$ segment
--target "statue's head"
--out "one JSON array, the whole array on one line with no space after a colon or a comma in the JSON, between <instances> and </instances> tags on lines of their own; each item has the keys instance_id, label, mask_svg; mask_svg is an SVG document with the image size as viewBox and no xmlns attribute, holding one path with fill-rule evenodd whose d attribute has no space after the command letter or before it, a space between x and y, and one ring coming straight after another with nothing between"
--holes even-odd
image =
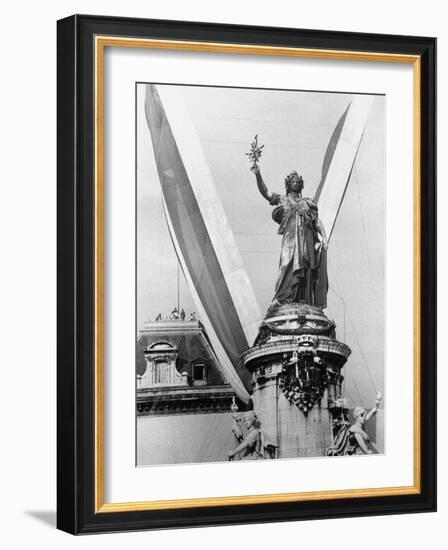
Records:
<instances>
[{"instance_id":1,"label":"statue's head","mask_svg":"<svg viewBox=\"0 0 448 550\"><path fill-rule=\"evenodd\" d=\"M249 411L245 413L244 417L244 421L247 428L250 429L255 423L257 419L257 417L254 411Z\"/></svg>"},{"instance_id":2,"label":"statue's head","mask_svg":"<svg viewBox=\"0 0 448 550\"><path fill-rule=\"evenodd\" d=\"M293 192L301 193L304 187L304 182L302 176L298 175L297 171L293 171L293 172L286 176L285 180L286 194Z\"/></svg>"},{"instance_id":3,"label":"statue's head","mask_svg":"<svg viewBox=\"0 0 448 550\"><path fill-rule=\"evenodd\" d=\"M363 407L359 406L356 406L353 412L353 416L355 420L361 423L364 423L367 412Z\"/></svg>"}]
</instances>

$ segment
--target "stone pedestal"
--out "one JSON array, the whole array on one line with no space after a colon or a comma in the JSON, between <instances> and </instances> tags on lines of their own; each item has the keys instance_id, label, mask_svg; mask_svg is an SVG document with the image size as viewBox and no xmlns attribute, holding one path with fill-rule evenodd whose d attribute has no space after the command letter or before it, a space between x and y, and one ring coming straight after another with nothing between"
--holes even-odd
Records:
<instances>
[{"instance_id":1,"label":"stone pedestal","mask_svg":"<svg viewBox=\"0 0 448 550\"><path fill-rule=\"evenodd\" d=\"M245 366L252 373L253 392L252 397L254 408L263 428L278 444L278 458L325 456L326 450L332 443L332 412L335 408L337 399L340 394L342 379L341 370L350 354L350 348L336 339L334 323L327 318L320 308L301 304L288 304L270 309L260 328L259 334L253 347L246 351L242 358Z\"/></svg>"}]
</instances>

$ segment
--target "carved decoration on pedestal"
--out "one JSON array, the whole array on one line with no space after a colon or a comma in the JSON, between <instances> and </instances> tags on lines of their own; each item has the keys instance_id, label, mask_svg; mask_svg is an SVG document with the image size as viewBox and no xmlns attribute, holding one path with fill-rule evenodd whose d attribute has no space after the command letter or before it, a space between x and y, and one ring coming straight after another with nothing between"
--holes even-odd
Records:
<instances>
[{"instance_id":1,"label":"carved decoration on pedestal","mask_svg":"<svg viewBox=\"0 0 448 550\"><path fill-rule=\"evenodd\" d=\"M334 400L342 381L341 370L350 354L350 348L336 339L334 322L327 318L320 308L303 303L289 303L284 305L270 306L267 316L263 321L253 347L243 355L243 360L247 368L252 372L254 384L261 388L270 379L278 376L279 386L290 405L298 407L305 415L321 401L327 389L329 401Z\"/></svg>"},{"instance_id":2,"label":"carved decoration on pedestal","mask_svg":"<svg viewBox=\"0 0 448 550\"><path fill-rule=\"evenodd\" d=\"M322 399L329 380L326 363L317 355L316 348L319 342L318 338L314 336L303 335L297 337L297 350L292 353L292 355L285 353L282 365L282 371L279 377L280 386L285 396L291 404L296 406L306 414L313 406Z\"/></svg>"}]
</instances>

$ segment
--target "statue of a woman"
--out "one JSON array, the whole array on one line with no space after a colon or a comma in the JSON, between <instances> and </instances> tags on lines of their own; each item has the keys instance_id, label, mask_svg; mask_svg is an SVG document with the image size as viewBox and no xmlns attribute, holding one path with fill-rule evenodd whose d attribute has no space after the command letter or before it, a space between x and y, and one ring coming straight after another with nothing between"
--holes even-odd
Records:
<instances>
[{"instance_id":1,"label":"statue of a woman","mask_svg":"<svg viewBox=\"0 0 448 550\"><path fill-rule=\"evenodd\" d=\"M256 426L257 421L257 417L254 411L249 411L244 414L244 420L246 431L244 435L234 410L234 424L232 430L235 438L239 443L236 448L228 452L228 459L232 460L236 457L242 460L258 460L268 458L275 458L275 452L277 445L269 440L264 432Z\"/></svg>"},{"instance_id":2,"label":"statue of a woman","mask_svg":"<svg viewBox=\"0 0 448 550\"><path fill-rule=\"evenodd\" d=\"M270 193L263 180L259 166L255 160L250 168L255 175L258 188L261 194L271 205L276 206L271 216L279 225L278 233L283 236L279 265L279 271L275 289L273 305L294 302L300 302L325 308L328 288L326 261L326 251L328 244L324 228L318 216L317 204L311 199L301 197L304 186L303 178L295 171L288 175L285 180L286 194L282 196L276 193Z\"/></svg>"},{"instance_id":3,"label":"statue of a woman","mask_svg":"<svg viewBox=\"0 0 448 550\"><path fill-rule=\"evenodd\" d=\"M379 403L379 398L374 408L373 408L368 412L364 408L359 406L355 408L353 412L354 422L349 430L351 445L354 450L353 454L371 454L378 453L378 450L364 430L364 425L371 417L371 416L377 412Z\"/></svg>"},{"instance_id":4,"label":"statue of a woman","mask_svg":"<svg viewBox=\"0 0 448 550\"><path fill-rule=\"evenodd\" d=\"M382 398L381 393L377 393L375 405L368 413L364 407L356 406L353 412L354 423L350 426L348 421L342 421L332 444L327 450L327 456L335 456L359 454L378 454L379 452L376 446L370 439L364 428L365 423L378 411L380 402Z\"/></svg>"},{"instance_id":5,"label":"statue of a woman","mask_svg":"<svg viewBox=\"0 0 448 550\"><path fill-rule=\"evenodd\" d=\"M253 411L249 411L244 416L244 422L246 426L247 432L243 439L242 431L238 438L242 441L236 448L228 452L228 456L231 461L236 455L240 455L242 460L256 460L264 458L261 434L260 430L255 427L256 417L255 413ZM234 429L234 434L236 435Z\"/></svg>"}]
</instances>

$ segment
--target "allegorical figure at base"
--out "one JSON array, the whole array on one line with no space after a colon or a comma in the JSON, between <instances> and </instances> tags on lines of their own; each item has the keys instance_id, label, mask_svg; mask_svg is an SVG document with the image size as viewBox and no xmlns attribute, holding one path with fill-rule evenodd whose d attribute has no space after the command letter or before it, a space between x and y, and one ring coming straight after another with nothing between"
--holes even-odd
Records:
<instances>
[{"instance_id":1,"label":"allegorical figure at base","mask_svg":"<svg viewBox=\"0 0 448 550\"><path fill-rule=\"evenodd\" d=\"M364 407L358 406L353 410L353 417L354 421L351 426L347 421L342 422L335 436L333 445L327 449L327 456L355 455L372 454L379 454L379 451L366 432L364 426L370 419L378 411L380 402L382 398L381 393L378 393L374 407L368 412Z\"/></svg>"},{"instance_id":2,"label":"allegorical figure at base","mask_svg":"<svg viewBox=\"0 0 448 550\"><path fill-rule=\"evenodd\" d=\"M254 411L249 411L245 413L243 418L245 427L244 431L241 425L241 420L237 415L237 408L234 401L232 406L233 416L233 422L232 431L236 441L238 444L236 448L228 452L228 459L231 460L237 459L242 460L257 460L269 458L275 458L275 452L277 447L259 426L259 421Z\"/></svg>"},{"instance_id":3,"label":"allegorical figure at base","mask_svg":"<svg viewBox=\"0 0 448 550\"><path fill-rule=\"evenodd\" d=\"M302 197L304 182L302 177L295 171L289 174L285 180L286 194L282 195L275 193L270 193L263 179L258 163L263 145L259 148L256 137L251 146L251 151L247 154L252 162L251 171L255 174L258 188L261 194L274 208L272 215L275 222L279 224L278 234L283 235L278 274L272 306L292 302L300 302L324 308L327 304L328 281L327 277L326 254L328 243L324 227L319 218L317 205L314 200Z\"/></svg>"}]
</instances>

